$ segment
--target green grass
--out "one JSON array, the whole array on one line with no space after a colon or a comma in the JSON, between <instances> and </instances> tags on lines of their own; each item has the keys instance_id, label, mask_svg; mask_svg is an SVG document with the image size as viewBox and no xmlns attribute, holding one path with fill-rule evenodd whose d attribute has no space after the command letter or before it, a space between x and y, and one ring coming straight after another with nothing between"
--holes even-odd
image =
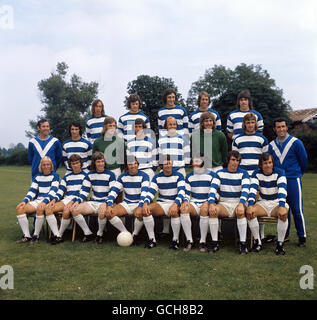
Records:
<instances>
[{"instance_id":1,"label":"green grass","mask_svg":"<svg viewBox=\"0 0 317 320\"><path fill-rule=\"evenodd\" d=\"M258 254L239 255L233 241L226 241L217 254L200 254L197 249L187 253L170 251L167 242L162 242L153 250L145 250L143 246L123 248L117 246L115 238L99 246L92 243L82 244L77 241L71 244L68 233L66 242L54 247L47 243L42 234L42 241L32 248L29 244L18 245L14 242L22 235L15 214L15 207L24 197L30 185L30 167L1 166L0 171L0 192L1 196L0 209L0 265L11 265L14 270L14 290L0 290L0 300L13 299L133 299L141 300L146 299L234 299L317 299L317 290L302 290L299 286L300 277L299 270L302 265L310 265L317 271L316 247L317 235L317 217L316 213L317 193L315 188L317 181L317 174L305 174L303 181L304 189L304 207L308 238L306 249L296 247L297 239L292 223L290 243L285 244L286 256L277 256L273 253L274 245L265 245L264 250ZM267 226L266 232L275 232L275 226Z\"/></svg>"}]
</instances>

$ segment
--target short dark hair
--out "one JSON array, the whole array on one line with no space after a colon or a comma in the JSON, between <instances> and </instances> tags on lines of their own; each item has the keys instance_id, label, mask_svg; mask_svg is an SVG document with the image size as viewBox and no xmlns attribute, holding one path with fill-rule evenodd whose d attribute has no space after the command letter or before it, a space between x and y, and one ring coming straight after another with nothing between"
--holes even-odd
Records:
<instances>
[{"instance_id":1,"label":"short dark hair","mask_svg":"<svg viewBox=\"0 0 317 320\"><path fill-rule=\"evenodd\" d=\"M168 88L164 91L163 96L163 101L165 105L167 101L167 96L173 93L175 94L175 98L176 97L176 93L175 89L171 88Z\"/></svg>"},{"instance_id":2,"label":"short dark hair","mask_svg":"<svg viewBox=\"0 0 317 320\"><path fill-rule=\"evenodd\" d=\"M128 97L127 102L127 106L130 110L130 104L133 102L139 101L139 108L141 108L142 104L141 100L138 94L132 94Z\"/></svg>"},{"instance_id":3,"label":"short dark hair","mask_svg":"<svg viewBox=\"0 0 317 320\"><path fill-rule=\"evenodd\" d=\"M160 163L159 165L162 170L163 168L163 163L166 161L171 161L173 163L172 159L170 155L171 154L161 154L160 157Z\"/></svg>"},{"instance_id":4,"label":"short dark hair","mask_svg":"<svg viewBox=\"0 0 317 320\"><path fill-rule=\"evenodd\" d=\"M146 124L144 120L142 118L138 118L134 121L133 126L133 130L135 129L135 125L143 124L142 125L143 129L147 128L146 127Z\"/></svg>"},{"instance_id":5,"label":"short dark hair","mask_svg":"<svg viewBox=\"0 0 317 320\"><path fill-rule=\"evenodd\" d=\"M191 166L193 166L193 160L196 158L198 158L202 160L202 163L200 167L203 167L205 162L205 158L204 153L198 153L200 154L196 154L192 156L191 162Z\"/></svg>"},{"instance_id":6,"label":"short dark hair","mask_svg":"<svg viewBox=\"0 0 317 320\"><path fill-rule=\"evenodd\" d=\"M262 171L263 160L264 161L270 160L268 159L271 158L273 163L273 170L274 168L274 159L272 155L273 154L268 153L270 152L265 152L263 153L262 153L259 159L258 168Z\"/></svg>"},{"instance_id":7,"label":"short dark hair","mask_svg":"<svg viewBox=\"0 0 317 320\"><path fill-rule=\"evenodd\" d=\"M129 157L128 155L126 159L126 163L125 167L127 172L128 170L128 164L131 164L135 162L135 160L138 164L139 166L139 162L137 158L133 155L129 155Z\"/></svg>"},{"instance_id":8,"label":"short dark hair","mask_svg":"<svg viewBox=\"0 0 317 320\"><path fill-rule=\"evenodd\" d=\"M279 122L285 122L287 127L288 125L288 120L287 122L286 118L282 117L277 117L279 118L275 118L273 121L273 128L277 127L276 126L276 123Z\"/></svg>"},{"instance_id":9,"label":"short dark hair","mask_svg":"<svg viewBox=\"0 0 317 320\"><path fill-rule=\"evenodd\" d=\"M48 122L49 123L48 119L44 118L41 118L37 123L37 127L40 127L42 123Z\"/></svg>"},{"instance_id":10,"label":"short dark hair","mask_svg":"<svg viewBox=\"0 0 317 320\"><path fill-rule=\"evenodd\" d=\"M82 135L82 124L81 126L80 122L76 121L73 121L69 126L68 131L71 136L71 127L73 126L79 128L80 134L81 137Z\"/></svg>"},{"instance_id":11,"label":"short dark hair","mask_svg":"<svg viewBox=\"0 0 317 320\"><path fill-rule=\"evenodd\" d=\"M91 167L90 165L91 169L92 170L96 170L96 168L95 161L103 159L105 160L105 168L106 166L106 162L105 157L103 153L99 151L96 151L92 156Z\"/></svg>"},{"instance_id":12,"label":"short dark hair","mask_svg":"<svg viewBox=\"0 0 317 320\"><path fill-rule=\"evenodd\" d=\"M228 165L231 157L235 157L237 159L241 162L241 154L236 150L232 150L229 152L228 153L225 160L224 166L226 169Z\"/></svg>"},{"instance_id":13,"label":"short dark hair","mask_svg":"<svg viewBox=\"0 0 317 320\"><path fill-rule=\"evenodd\" d=\"M80 161L81 163L81 168L83 164L83 161L81 157L77 154L73 154L69 157L68 161L68 165L70 169L71 167L71 163L73 162Z\"/></svg>"}]
</instances>

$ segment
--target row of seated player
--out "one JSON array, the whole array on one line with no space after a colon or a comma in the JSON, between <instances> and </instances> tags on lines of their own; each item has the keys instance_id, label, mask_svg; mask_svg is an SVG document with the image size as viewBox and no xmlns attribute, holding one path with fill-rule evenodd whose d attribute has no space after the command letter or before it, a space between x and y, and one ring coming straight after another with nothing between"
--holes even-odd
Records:
<instances>
[{"instance_id":1,"label":"row of seated player","mask_svg":"<svg viewBox=\"0 0 317 320\"><path fill-rule=\"evenodd\" d=\"M83 242L94 240L98 243L102 243L104 229L107 219L119 232L127 231L120 217L130 214L135 216L133 236L136 238L144 224L149 239L145 247L150 249L156 246L153 217L170 216L173 238L170 248L178 250L181 225L188 240L184 251L189 251L193 244L190 215L200 215L200 228L201 234L200 251L207 250L206 237L209 226L212 239L209 251L215 252L219 250L218 238L219 218L228 217L236 217L239 234L239 253L247 254L246 235L248 223L255 240L250 251L259 252L262 247L257 216L271 215L278 218L277 228L278 238L275 254L284 254L283 242L288 223L287 218L288 206L286 202L286 180L283 170L274 168L273 157L267 153L261 155L258 169L252 174L251 181L248 172L238 167L242 157L238 151L230 151L227 157L225 167L215 173L205 169L202 155L193 158L193 171L186 175L185 180L182 174L174 170L172 162L168 156L162 165L162 170L150 180L147 174L138 169L138 162L135 158L127 163L127 171L116 178L113 172L105 169L105 159L103 153L95 153L92 160L92 170L87 175L81 170L82 162L78 155L71 156L68 162L73 172L64 176L60 183L58 174L54 172L52 161L45 156L40 163L40 174L35 177L25 199L17 207L18 220L24 234L20 242L37 243L44 220L44 215L54 235L52 244L63 242L62 235L69 225L71 216L84 232ZM98 230L96 239L87 224L83 215L98 213ZM36 212L35 229L32 238L30 235L27 214ZM59 230L54 213L61 211L63 216ZM122 190L124 194L124 201L114 204ZM260 193L260 201L255 202L258 189ZM91 190L92 194L91 201L87 201Z\"/></svg>"}]
</instances>

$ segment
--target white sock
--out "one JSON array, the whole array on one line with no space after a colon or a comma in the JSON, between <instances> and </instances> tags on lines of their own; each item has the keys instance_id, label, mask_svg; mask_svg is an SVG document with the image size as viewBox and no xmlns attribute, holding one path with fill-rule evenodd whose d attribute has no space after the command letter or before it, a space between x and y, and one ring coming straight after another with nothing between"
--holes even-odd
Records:
<instances>
[{"instance_id":1,"label":"white sock","mask_svg":"<svg viewBox=\"0 0 317 320\"><path fill-rule=\"evenodd\" d=\"M107 220L107 218L101 219L98 216L98 226L99 226L97 234L99 236L103 236L104 228L106 224Z\"/></svg>"},{"instance_id":2,"label":"white sock","mask_svg":"<svg viewBox=\"0 0 317 320\"><path fill-rule=\"evenodd\" d=\"M139 219L135 218L134 222L134 226L133 235L137 236L140 232L144 224L144 223L143 219L141 222Z\"/></svg>"},{"instance_id":3,"label":"white sock","mask_svg":"<svg viewBox=\"0 0 317 320\"><path fill-rule=\"evenodd\" d=\"M260 225L259 226L260 233L260 237L262 240L265 236L264 229L264 226L266 225L262 224Z\"/></svg>"},{"instance_id":4,"label":"white sock","mask_svg":"<svg viewBox=\"0 0 317 320\"><path fill-rule=\"evenodd\" d=\"M110 221L109 219L109 221L113 226L121 232L127 231L127 230L122 221L118 216L113 217Z\"/></svg>"},{"instance_id":5,"label":"white sock","mask_svg":"<svg viewBox=\"0 0 317 320\"><path fill-rule=\"evenodd\" d=\"M125 225L126 220L125 217L126 216L124 216L120 217L121 220L124 225Z\"/></svg>"},{"instance_id":6,"label":"white sock","mask_svg":"<svg viewBox=\"0 0 317 320\"><path fill-rule=\"evenodd\" d=\"M261 245L261 240L259 232L259 224L257 218L254 218L250 220L247 220L248 224L249 227L255 240L258 240L260 245Z\"/></svg>"},{"instance_id":7,"label":"white sock","mask_svg":"<svg viewBox=\"0 0 317 320\"><path fill-rule=\"evenodd\" d=\"M31 238L29 228L29 224L28 219L26 214L21 214L23 215L17 215L17 218L23 233L25 237Z\"/></svg>"},{"instance_id":8,"label":"white sock","mask_svg":"<svg viewBox=\"0 0 317 320\"><path fill-rule=\"evenodd\" d=\"M181 214L180 218L181 224L185 234L187 241L193 242L192 235L192 229L191 231L192 225L190 215L191 214L187 213L185 214Z\"/></svg>"},{"instance_id":9,"label":"white sock","mask_svg":"<svg viewBox=\"0 0 317 320\"><path fill-rule=\"evenodd\" d=\"M163 219L163 231L161 232L168 234L170 233L170 219L164 218Z\"/></svg>"},{"instance_id":10,"label":"white sock","mask_svg":"<svg viewBox=\"0 0 317 320\"><path fill-rule=\"evenodd\" d=\"M46 215L46 220L50 228L55 236L60 237L60 234L58 229L57 222L56 218L54 214L51 215L47 216Z\"/></svg>"},{"instance_id":11,"label":"white sock","mask_svg":"<svg viewBox=\"0 0 317 320\"><path fill-rule=\"evenodd\" d=\"M218 235L219 219L217 218L209 218L209 224L211 236L213 241L218 241Z\"/></svg>"},{"instance_id":12,"label":"white sock","mask_svg":"<svg viewBox=\"0 0 317 320\"><path fill-rule=\"evenodd\" d=\"M153 239L154 242L156 242L154 230L154 219L152 215L148 216L143 218L144 225L148 234L149 239Z\"/></svg>"},{"instance_id":13,"label":"white sock","mask_svg":"<svg viewBox=\"0 0 317 320\"><path fill-rule=\"evenodd\" d=\"M83 215L81 214L79 214L75 217L74 218L75 222L80 226L83 231L85 235L89 235L92 234L91 230L89 228Z\"/></svg>"},{"instance_id":14,"label":"white sock","mask_svg":"<svg viewBox=\"0 0 317 320\"><path fill-rule=\"evenodd\" d=\"M239 232L240 240L241 242L245 242L246 241L247 225L247 220L245 217L241 219L237 219L237 227Z\"/></svg>"},{"instance_id":15,"label":"white sock","mask_svg":"<svg viewBox=\"0 0 317 320\"><path fill-rule=\"evenodd\" d=\"M39 236L41 230L44 222L44 215L38 216L36 215L35 225L35 229L34 234L35 236Z\"/></svg>"},{"instance_id":16,"label":"white sock","mask_svg":"<svg viewBox=\"0 0 317 320\"><path fill-rule=\"evenodd\" d=\"M179 236L181 224L180 219L179 217L175 218L171 218L171 225L173 233L173 241L177 241L179 240Z\"/></svg>"},{"instance_id":17,"label":"white sock","mask_svg":"<svg viewBox=\"0 0 317 320\"><path fill-rule=\"evenodd\" d=\"M285 235L288 227L288 220L285 221L285 222L279 219L278 220L277 226L278 242L284 242Z\"/></svg>"},{"instance_id":18,"label":"white sock","mask_svg":"<svg viewBox=\"0 0 317 320\"><path fill-rule=\"evenodd\" d=\"M208 225L209 217L207 216L200 216L200 222L199 222L201 238L200 239L200 243L206 243L206 239L208 231Z\"/></svg>"},{"instance_id":19,"label":"white sock","mask_svg":"<svg viewBox=\"0 0 317 320\"><path fill-rule=\"evenodd\" d=\"M63 235L63 234L69 225L70 225L71 219L66 219L62 218L61 221L61 223L59 231L61 238Z\"/></svg>"}]
</instances>

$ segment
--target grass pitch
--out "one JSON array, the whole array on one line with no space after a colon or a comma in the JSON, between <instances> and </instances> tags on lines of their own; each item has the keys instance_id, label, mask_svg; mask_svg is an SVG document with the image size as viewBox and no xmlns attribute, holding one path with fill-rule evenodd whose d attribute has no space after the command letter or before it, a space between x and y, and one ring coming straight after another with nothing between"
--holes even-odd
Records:
<instances>
[{"instance_id":1,"label":"grass pitch","mask_svg":"<svg viewBox=\"0 0 317 320\"><path fill-rule=\"evenodd\" d=\"M156 248L149 250L142 246L124 248L118 247L114 237L101 245L90 243L81 244L78 240L71 244L69 231L63 244L53 246L46 242L42 234L40 243L32 247L28 244L19 245L14 242L22 235L16 218L15 207L24 197L30 185L30 167L1 166L0 171L0 192L1 196L0 209L0 265L11 265L14 270L14 290L0 290L0 300L13 299L82 299L86 300L101 299L134 299L138 300L151 299L175 300L192 299L208 300L217 299L275 299L279 300L292 299L300 300L317 298L317 290L301 290L299 283L302 276L299 272L301 266L310 265L317 271L317 217L316 213L317 199L317 192L315 188L317 181L317 174L305 174L303 181L304 191L304 209L308 236L306 248L297 248L297 239L293 222L291 230L291 241L285 245L286 256L275 256L273 244L266 244L260 254L250 253L245 256L240 256L233 241L227 239L216 254L203 254L194 249L187 253L170 251L166 241L159 242ZM275 233L275 226L266 226L266 233ZM59 170L61 177L64 170Z\"/></svg>"}]
</instances>

